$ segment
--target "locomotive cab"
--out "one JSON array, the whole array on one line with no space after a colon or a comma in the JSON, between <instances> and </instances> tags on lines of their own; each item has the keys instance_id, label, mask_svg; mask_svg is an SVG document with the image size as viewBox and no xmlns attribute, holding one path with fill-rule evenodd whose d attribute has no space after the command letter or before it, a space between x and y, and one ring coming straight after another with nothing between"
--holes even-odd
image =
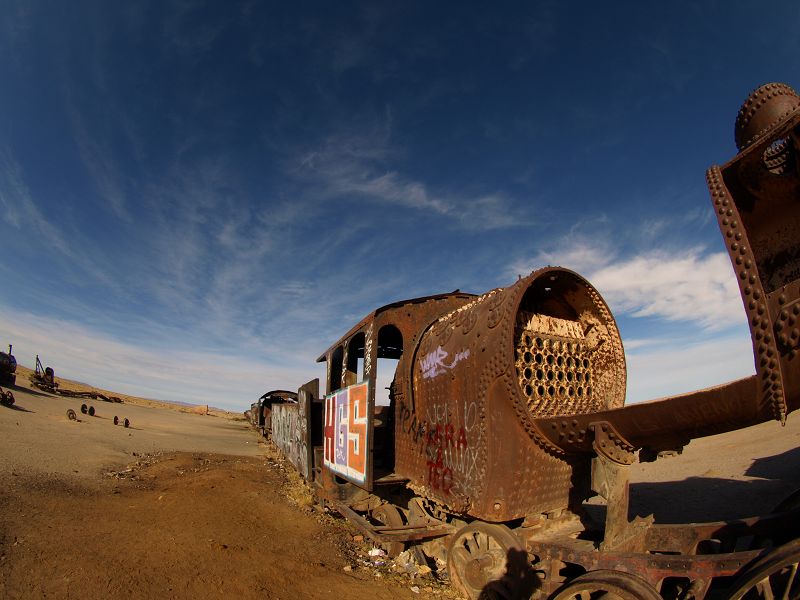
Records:
<instances>
[{"instance_id":1,"label":"locomotive cab","mask_svg":"<svg viewBox=\"0 0 800 600\"><path fill-rule=\"evenodd\" d=\"M321 466L324 480L327 471L327 488L345 488L350 484L371 493L376 485L402 482L406 479L395 472L395 432L396 416L402 408L404 400L401 358L412 352L423 330L443 313L466 303L475 296L456 292L397 302L380 308L369 314L318 359L327 363ZM344 493L340 489L337 495L341 497Z\"/></svg>"}]
</instances>

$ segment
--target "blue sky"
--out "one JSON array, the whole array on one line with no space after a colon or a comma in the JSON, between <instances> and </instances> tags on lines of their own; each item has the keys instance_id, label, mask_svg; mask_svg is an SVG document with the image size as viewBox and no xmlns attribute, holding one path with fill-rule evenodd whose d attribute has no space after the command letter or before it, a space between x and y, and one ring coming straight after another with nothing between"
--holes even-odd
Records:
<instances>
[{"instance_id":1,"label":"blue sky","mask_svg":"<svg viewBox=\"0 0 800 600\"><path fill-rule=\"evenodd\" d=\"M648 3L448 3L86 2L52 3L2 0L0 21L0 344L13 343L18 361L31 367L36 353L60 375L128 393L242 409L269 388L294 388L323 371L314 359L368 311L394 300L459 289L478 293L506 284L542 265L555 263L578 271L595 284L610 304L623 334L629 369L629 402L724 382L754 372L746 321L705 188L704 169L734 156L733 119L750 90L771 80L800 86L800 9L796 2L771 2L765 11L756 2Z\"/></svg>"}]
</instances>

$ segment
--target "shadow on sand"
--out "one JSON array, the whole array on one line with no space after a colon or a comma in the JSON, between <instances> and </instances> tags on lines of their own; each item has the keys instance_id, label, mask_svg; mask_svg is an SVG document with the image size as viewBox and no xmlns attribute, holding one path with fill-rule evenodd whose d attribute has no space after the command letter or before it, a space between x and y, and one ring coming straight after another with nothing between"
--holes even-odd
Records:
<instances>
[{"instance_id":1,"label":"shadow on sand","mask_svg":"<svg viewBox=\"0 0 800 600\"><path fill-rule=\"evenodd\" d=\"M532 596L539 586L539 580L536 573L530 564L528 555L525 551L511 548L507 554L506 572L502 578L488 583L480 592L479 600L527 600Z\"/></svg>"},{"instance_id":2,"label":"shadow on sand","mask_svg":"<svg viewBox=\"0 0 800 600\"><path fill-rule=\"evenodd\" d=\"M767 514L773 511L783 499L800 487L800 447L773 456L756 459L744 474L758 479L743 481L718 477L690 477L681 481L631 484L631 514L643 516L653 513L658 523L678 523L718 521Z\"/></svg>"}]
</instances>

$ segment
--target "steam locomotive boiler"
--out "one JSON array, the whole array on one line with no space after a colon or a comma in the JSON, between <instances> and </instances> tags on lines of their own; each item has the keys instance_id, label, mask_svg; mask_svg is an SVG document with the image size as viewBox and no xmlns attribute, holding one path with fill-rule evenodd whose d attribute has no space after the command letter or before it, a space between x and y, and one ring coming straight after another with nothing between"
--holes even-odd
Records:
<instances>
[{"instance_id":1,"label":"steam locomotive boiler","mask_svg":"<svg viewBox=\"0 0 800 600\"><path fill-rule=\"evenodd\" d=\"M554 600L608 596L626 599L800 598L800 495L795 495L767 515L727 522L663 526L648 518L629 519L629 468L634 462L655 460L661 452L679 449L693 439L776 419L783 422L800 402L800 96L784 84L769 84L756 90L741 108L734 131L739 153L723 167L712 167L707 175L713 206L737 276L751 328L757 374L721 386L643 404L624 406L626 383L625 354L613 316L598 292L582 276L557 266L540 269L510 285L479 296L456 292L393 303L369 313L318 359L327 363L326 394L320 398L317 380L302 387L293 409L273 413L273 426L292 447L290 459L317 488L318 496L394 553L411 544L447 562L449 576L467 597L550 598ZM587 512L584 502L596 494L605 506L599 519ZM390 381L387 406L377 401L382 381Z\"/></svg>"}]
</instances>

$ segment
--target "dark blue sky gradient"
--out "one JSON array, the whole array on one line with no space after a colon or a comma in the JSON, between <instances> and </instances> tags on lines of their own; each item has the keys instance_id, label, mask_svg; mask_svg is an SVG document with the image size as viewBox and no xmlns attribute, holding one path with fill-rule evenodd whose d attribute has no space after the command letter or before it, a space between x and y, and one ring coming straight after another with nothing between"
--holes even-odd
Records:
<instances>
[{"instance_id":1,"label":"dark blue sky gradient","mask_svg":"<svg viewBox=\"0 0 800 600\"><path fill-rule=\"evenodd\" d=\"M296 3L226 2L57 3L5 1L0 34L0 200L3 243L0 340L16 343L22 364L30 364L38 351L66 375L134 392L149 378L146 394L179 400L201 376L185 367L188 360L244 382L230 392L205 381L193 394L218 405L245 406L264 388L296 386L315 373L312 359L372 308L398 299L460 288L480 293L550 260L600 279L627 343L634 401L746 374L751 358L723 368L728 349L747 347L747 332L720 255L723 249L704 188L704 169L734 156L733 125L737 109L752 88L772 80L798 85L800 8L793 2L636 3ZM647 369L702 347L710 362L703 374L679 370L661 385ZM47 321L72 332L63 345L26 333ZM150 365L117 372L107 365L122 359ZM169 365L156 378L150 357ZM648 283L646 274L657 272L663 284ZM94 347L91 355L65 348ZM687 270L700 281L686 286Z\"/></svg>"}]
</instances>

